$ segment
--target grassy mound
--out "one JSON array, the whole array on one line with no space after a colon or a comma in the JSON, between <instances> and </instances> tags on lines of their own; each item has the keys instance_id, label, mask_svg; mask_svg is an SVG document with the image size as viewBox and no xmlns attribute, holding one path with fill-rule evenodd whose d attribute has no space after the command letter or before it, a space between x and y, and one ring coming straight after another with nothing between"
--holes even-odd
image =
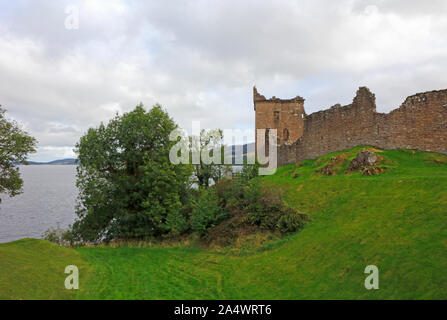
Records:
<instances>
[{"instance_id":1,"label":"grassy mound","mask_svg":"<svg viewBox=\"0 0 447 320\"><path fill-rule=\"evenodd\" d=\"M0 275L0 297L26 298L31 297L53 298L64 297L69 294L63 288L63 270L68 260L78 258L81 265L84 259L91 267L92 272L83 283L81 274L81 289L76 298L121 299L364 299L447 299L447 156L410 150L371 150L380 155L377 167L386 167L377 174L364 176L362 171L348 171L349 164L365 146L334 153L315 160L308 160L279 168L275 175L259 178L264 184L283 191L286 202L297 210L309 214L310 220L301 231L279 240L266 242L261 247L244 250L204 250L188 246L166 247L85 247L74 249L64 249L39 241L18 242L0 245L0 270L9 270ZM379 290L366 290L364 285L366 265L377 265L380 277ZM41 274L42 280L36 280L30 274ZM330 163L330 170L319 170ZM39 251L31 246L42 246L44 250ZM60 274L60 279L53 281L54 274Z\"/></svg>"},{"instance_id":2,"label":"grassy mound","mask_svg":"<svg viewBox=\"0 0 447 320\"><path fill-rule=\"evenodd\" d=\"M81 288L90 269L80 255L74 250L58 246L47 241L32 239L22 239L22 240L0 245L0 299L13 299L17 300L28 299L71 299L76 297L74 291L65 289L64 283L65 279L68 275L64 273L66 265L76 265L79 269L80 275L80 282Z\"/></svg>"}]
</instances>

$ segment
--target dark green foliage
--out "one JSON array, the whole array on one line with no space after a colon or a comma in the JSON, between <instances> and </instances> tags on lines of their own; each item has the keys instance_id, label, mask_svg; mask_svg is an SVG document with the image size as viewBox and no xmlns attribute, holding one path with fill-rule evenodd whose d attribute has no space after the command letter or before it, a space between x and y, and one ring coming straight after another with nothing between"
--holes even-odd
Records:
<instances>
[{"instance_id":1,"label":"dark green foliage","mask_svg":"<svg viewBox=\"0 0 447 320\"><path fill-rule=\"evenodd\" d=\"M254 224L259 226L264 229L275 231L280 217L283 204L279 193L275 193L270 190L261 187L258 183L253 182L249 184L245 194L248 203L247 209L247 213L249 221Z\"/></svg>"},{"instance_id":2,"label":"dark green foliage","mask_svg":"<svg viewBox=\"0 0 447 320\"><path fill-rule=\"evenodd\" d=\"M21 193L23 182L20 177L19 171L17 167L17 163L26 163L26 156L30 153L35 152L36 139L30 136L20 128L20 126L14 121L7 120L5 117L5 111L0 107L0 195L5 193L10 196L14 196Z\"/></svg>"},{"instance_id":3,"label":"dark green foliage","mask_svg":"<svg viewBox=\"0 0 447 320\"><path fill-rule=\"evenodd\" d=\"M106 125L102 124L96 129L91 128L80 140L76 147L79 165L77 169L77 185L80 191L77 210L78 219L72 229L79 239L86 241L98 241L104 239L114 239L145 238L179 234L188 228L186 217L182 209L188 200L188 192L192 168L187 165L173 165L169 159L169 150L177 141L169 141L169 135L177 126L165 111L158 105L147 111L140 104L131 112L116 116Z\"/></svg>"},{"instance_id":4,"label":"dark green foliage","mask_svg":"<svg viewBox=\"0 0 447 320\"><path fill-rule=\"evenodd\" d=\"M282 214L279 219L277 225L278 230L282 233L289 233L294 232L303 228L305 224L308 220L308 216L304 214L297 212L291 208L287 207L283 207Z\"/></svg>"},{"instance_id":5,"label":"dark green foliage","mask_svg":"<svg viewBox=\"0 0 447 320\"><path fill-rule=\"evenodd\" d=\"M236 175L233 179L226 179L222 180L214 186L214 187L219 198L219 204L227 209L231 216L239 215L244 209L246 205L245 200L244 194L244 190L247 185L247 181L243 179Z\"/></svg>"},{"instance_id":6,"label":"dark green foliage","mask_svg":"<svg viewBox=\"0 0 447 320\"><path fill-rule=\"evenodd\" d=\"M250 222L261 227L262 229L284 233L294 232L300 230L304 225L307 219L307 215L300 213L284 204L281 192L268 187L268 186L261 186L257 180L251 180L245 191L245 200L248 204L246 209L248 218Z\"/></svg>"},{"instance_id":7,"label":"dark green foliage","mask_svg":"<svg viewBox=\"0 0 447 320\"><path fill-rule=\"evenodd\" d=\"M192 229L197 232L202 236L206 235L209 229L215 227L219 223L228 217L226 209L219 203L219 199L214 188L209 188L211 189L204 190L202 194L196 204L191 216Z\"/></svg>"},{"instance_id":8,"label":"dark green foliage","mask_svg":"<svg viewBox=\"0 0 447 320\"><path fill-rule=\"evenodd\" d=\"M242 175L238 175L230 180L226 179L222 180L209 190L216 194L210 199L210 195L205 194L204 201L209 203L201 205L207 209L202 211L202 215L208 215L213 216L218 207L228 213L229 220L220 224L215 231L208 237L208 241L220 240L212 237L227 237L233 234L237 236L238 234L255 232L256 228L268 231L285 233L294 232L302 228L306 220L307 216L296 211L286 206L282 200L281 192L276 189L274 190L262 185L259 179L248 180ZM206 234L214 225L209 224L205 231L202 235ZM194 231L198 229L193 227Z\"/></svg>"},{"instance_id":9,"label":"dark green foliage","mask_svg":"<svg viewBox=\"0 0 447 320\"><path fill-rule=\"evenodd\" d=\"M53 243L63 246L71 246L76 244L75 239L74 241L74 236L70 229L63 229L58 226L57 228L50 228L45 231L42 236L43 238L44 239Z\"/></svg>"},{"instance_id":10,"label":"dark green foliage","mask_svg":"<svg viewBox=\"0 0 447 320\"><path fill-rule=\"evenodd\" d=\"M239 176L246 180L249 180L254 178L258 176L259 175L258 173L260 166L257 160L255 164L244 164L242 168L241 172L239 172Z\"/></svg>"}]
</instances>

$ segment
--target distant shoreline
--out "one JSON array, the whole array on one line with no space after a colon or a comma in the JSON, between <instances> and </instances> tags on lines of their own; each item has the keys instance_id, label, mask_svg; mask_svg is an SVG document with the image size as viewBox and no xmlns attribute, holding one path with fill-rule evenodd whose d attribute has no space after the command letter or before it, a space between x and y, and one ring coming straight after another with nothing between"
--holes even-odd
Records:
<instances>
[{"instance_id":1,"label":"distant shoreline","mask_svg":"<svg viewBox=\"0 0 447 320\"><path fill-rule=\"evenodd\" d=\"M55 160L48 162L41 162L29 161L25 164L24 163L20 163L20 165L73 165L77 165L76 159L70 158L66 158L68 159L63 159Z\"/></svg>"},{"instance_id":2,"label":"distant shoreline","mask_svg":"<svg viewBox=\"0 0 447 320\"><path fill-rule=\"evenodd\" d=\"M250 154L254 153L255 148L254 147L255 144L253 142L251 143L240 145L232 145L231 148L227 149L226 154L224 155L234 157L236 153L237 154L241 154L245 156L247 156ZM47 162L27 161L27 163L18 163L18 165L78 165L77 160L73 158L68 158L64 159L60 159Z\"/></svg>"}]
</instances>

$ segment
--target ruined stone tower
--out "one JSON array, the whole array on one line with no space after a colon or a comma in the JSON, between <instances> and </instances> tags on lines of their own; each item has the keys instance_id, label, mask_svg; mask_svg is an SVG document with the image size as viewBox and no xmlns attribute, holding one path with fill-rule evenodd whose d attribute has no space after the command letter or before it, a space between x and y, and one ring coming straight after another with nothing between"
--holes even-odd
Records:
<instances>
[{"instance_id":1,"label":"ruined stone tower","mask_svg":"<svg viewBox=\"0 0 447 320\"><path fill-rule=\"evenodd\" d=\"M260 95L255 86L253 89L253 96L255 115L255 129L277 129L277 145L287 144L291 144L301 137L303 135L304 119L304 99L299 96L291 99L281 99L274 97L267 99L262 95Z\"/></svg>"}]
</instances>

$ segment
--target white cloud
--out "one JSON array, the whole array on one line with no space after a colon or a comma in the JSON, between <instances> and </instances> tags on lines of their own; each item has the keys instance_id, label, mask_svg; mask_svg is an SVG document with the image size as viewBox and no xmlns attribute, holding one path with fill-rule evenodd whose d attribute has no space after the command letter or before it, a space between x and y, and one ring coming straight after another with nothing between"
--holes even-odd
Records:
<instances>
[{"instance_id":1,"label":"white cloud","mask_svg":"<svg viewBox=\"0 0 447 320\"><path fill-rule=\"evenodd\" d=\"M376 93L379 111L388 111L398 106L406 96L418 92L447 87L446 58L447 5L445 1L372 0L238 1L143 1L47 1L0 1L0 102L14 118L24 123L27 130L39 139L39 152L32 159L60 157L75 144L87 128L108 120L117 112L126 112L142 101L148 107L159 101L181 125L188 128L193 120L200 120L203 127L250 128L254 123L251 88L255 83L265 96L292 97L298 94L306 98L306 111L310 113L337 103L349 104L358 86L367 85ZM64 28L65 8L67 4L79 6L79 30L68 30Z\"/></svg>"},{"instance_id":2,"label":"white cloud","mask_svg":"<svg viewBox=\"0 0 447 320\"><path fill-rule=\"evenodd\" d=\"M60 147L50 146L45 146L43 147L39 147L37 150L39 157L38 159L34 159L30 158L29 160L34 161L44 162L48 162L52 161L56 159L60 159L75 158L76 156L73 150L73 147L69 146Z\"/></svg>"}]
</instances>

